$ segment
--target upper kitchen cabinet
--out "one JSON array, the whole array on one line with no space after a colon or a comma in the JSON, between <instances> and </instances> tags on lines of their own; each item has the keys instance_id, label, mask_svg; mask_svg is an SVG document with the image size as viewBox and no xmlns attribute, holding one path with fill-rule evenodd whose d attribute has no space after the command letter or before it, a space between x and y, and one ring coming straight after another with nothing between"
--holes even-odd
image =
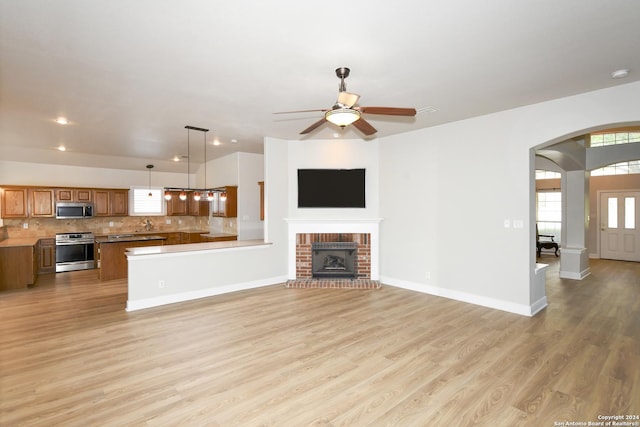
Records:
<instances>
[{"instance_id":1,"label":"upper kitchen cabinet","mask_svg":"<svg viewBox=\"0 0 640 427\"><path fill-rule=\"evenodd\" d=\"M93 190L94 214L96 216L128 216L128 190L116 189L98 189Z\"/></svg>"},{"instance_id":2,"label":"upper kitchen cabinet","mask_svg":"<svg viewBox=\"0 0 640 427\"><path fill-rule=\"evenodd\" d=\"M81 188L60 188L56 190L56 201L63 202L92 202L93 191L91 189Z\"/></svg>"},{"instance_id":3,"label":"upper kitchen cabinet","mask_svg":"<svg viewBox=\"0 0 640 427\"><path fill-rule=\"evenodd\" d=\"M206 193L199 202L194 200L192 196L188 199L189 201L189 215L196 216L207 216L208 218L209 212L209 206L210 204L206 197Z\"/></svg>"},{"instance_id":4,"label":"upper kitchen cabinet","mask_svg":"<svg viewBox=\"0 0 640 427\"><path fill-rule=\"evenodd\" d=\"M2 218L27 218L29 214L28 209L28 190L25 188L1 188L1 208Z\"/></svg>"},{"instance_id":5,"label":"upper kitchen cabinet","mask_svg":"<svg viewBox=\"0 0 640 427\"><path fill-rule=\"evenodd\" d=\"M54 202L55 204L54 195L54 189L35 188L29 190L31 202L31 217L55 217Z\"/></svg>"},{"instance_id":6,"label":"upper kitchen cabinet","mask_svg":"<svg viewBox=\"0 0 640 427\"><path fill-rule=\"evenodd\" d=\"M128 190L110 190L109 209L110 207L110 216L128 216Z\"/></svg>"},{"instance_id":7,"label":"upper kitchen cabinet","mask_svg":"<svg viewBox=\"0 0 640 427\"><path fill-rule=\"evenodd\" d=\"M166 214L169 216L186 216L188 213L188 195L186 200L181 200L179 197L180 191L170 191L171 199L166 201Z\"/></svg>"},{"instance_id":8,"label":"upper kitchen cabinet","mask_svg":"<svg viewBox=\"0 0 640 427\"><path fill-rule=\"evenodd\" d=\"M218 189L223 191L226 196L226 200L221 193L215 193L215 197L212 203L212 216L217 217L222 217L233 218L237 217L237 186L226 186Z\"/></svg>"},{"instance_id":9,"label":"upper kitchen cabinet","mask_svg":"<svg viewBox=\"0 0 640 427\"><path fill-rule=\"evenodd\" d=\"M166 202L166 214L169 216L209 216L209 203L204 194L200 201L193 200L193 191L186 191L187 196L186 200L181 200L179 197L180 191L171 191L171 199Z\"/></svg>"}]
</instances>

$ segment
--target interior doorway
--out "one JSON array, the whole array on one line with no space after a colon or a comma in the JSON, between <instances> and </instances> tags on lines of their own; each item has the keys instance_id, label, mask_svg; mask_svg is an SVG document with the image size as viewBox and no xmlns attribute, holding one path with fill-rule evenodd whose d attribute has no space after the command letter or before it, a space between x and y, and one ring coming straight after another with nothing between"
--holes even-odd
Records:
<instances>
[{"instance_id":1,"label":"interior doorway","mask_svg":"<svg viewBox=\"0 0 640 427\"><path fill-rule=\"evenodd\" d=\"M628 261L640 261L640 191L617 191L615 192L601 192L599 196L600 217L600 258Z\"/></svg>"}]
</instances>

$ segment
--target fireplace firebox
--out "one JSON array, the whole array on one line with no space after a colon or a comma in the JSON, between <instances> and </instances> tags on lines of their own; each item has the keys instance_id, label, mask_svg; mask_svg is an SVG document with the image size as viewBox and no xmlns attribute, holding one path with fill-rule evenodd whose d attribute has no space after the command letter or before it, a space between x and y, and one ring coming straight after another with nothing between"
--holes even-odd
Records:
<instances>
[{"instance_id":1,"label":"fireplace firebox","mask_svg":"<svg viewBox=\"0 0 640 427\"><path fill-rule=\"evenodd\" d=\"M357 248L358 244L355 242L313 242L311 246L312 256L312 278L357 278Z\"/></svg>"}]
</instances>

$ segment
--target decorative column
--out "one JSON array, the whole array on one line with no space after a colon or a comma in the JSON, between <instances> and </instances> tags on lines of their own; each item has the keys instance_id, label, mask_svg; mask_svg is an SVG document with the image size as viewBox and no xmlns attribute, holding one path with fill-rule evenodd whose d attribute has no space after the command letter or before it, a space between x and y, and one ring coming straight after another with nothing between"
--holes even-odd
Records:
<instances>
[{"instance_id":1,"label":"decorative column","mask_svg":"<svg viewBox=\"0 0 640 427\"><path fill-rule=\"evenodd\" d=\"M562 220L560 273L560 277L564 278L581 280L590 274L588 250L586 246L588 241L589 213L589 172L582 170L566 171L562 178Z\"/></svg>"}]
</instances>

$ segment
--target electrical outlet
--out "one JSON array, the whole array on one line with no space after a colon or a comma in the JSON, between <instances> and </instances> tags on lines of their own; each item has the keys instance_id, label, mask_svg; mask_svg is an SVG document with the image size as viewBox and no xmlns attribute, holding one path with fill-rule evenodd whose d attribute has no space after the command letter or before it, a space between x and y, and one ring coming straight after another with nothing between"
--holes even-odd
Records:
<instances>
[{"instance_id":1,"label":"electrical outlet","mask_svg":"<svg viewBox=\"0 0 640 427\"><path fill-rule=\"evenodd\" d=\"M431 274L428 270L425 274L425 278L428 280L432 279L431 278Z\"/></svg>"},{"instance_id":2,"label":"electrical outlet","mask_svg":"<svg viewBox=\"0 0 640 427\"><path fill-rule=\"evenodd\" d=\"M113 227L114 226L114 222L112 221L109 222L109 227Z\"/></svg>"},{"instance_id":3,"label":"electrical outlet","mask_svg":"<svg viewBox=\"0 0 640 427\"><path fill-rule=\"evenodd\" d=\"M169 225L171 224L171 219L166 219L166 224Z\"/></svg>"},{"instance_id":4,"label":"electrical outlet","mask_svg":"<svg viewBox=\"0 0 640 427\"><path fill-rule=\"evenodd\" d=\"M24 229L28 229L29 228L29 224L27 223L23 223L23 227Z\"/></svg>"},{"instance_id":5,"label":"electrical outlet","mask_svg":"<svg viewBox=\"0 0 640 427\"><path fill-rule=\"evenodd\" d=\"M159 280L158 285L160 289L166 288L165 287L165 281L163 280Z\"/></svg>"}]
</instances>

